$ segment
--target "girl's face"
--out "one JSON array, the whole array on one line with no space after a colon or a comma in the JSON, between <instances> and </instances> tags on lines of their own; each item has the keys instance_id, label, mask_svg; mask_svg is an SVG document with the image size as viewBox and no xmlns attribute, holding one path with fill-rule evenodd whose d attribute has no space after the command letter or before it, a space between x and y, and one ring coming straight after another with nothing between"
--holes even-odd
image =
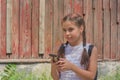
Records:
<instances>
[{"instance_id":1,"label":"girl's face","mask_svg":"<svg viewBox=\"0 0 120 80\"><path fill-rule=\"evenodd\" d=\"M82 35L83 29L82 25L81 27L78 27L73 23L69 21L65 21L64 23L63 21L63 27L62 27L64 34L64 36L69 43L74 46L75 45L79 44L82 40Z\"/></svg>"}]
</instances>

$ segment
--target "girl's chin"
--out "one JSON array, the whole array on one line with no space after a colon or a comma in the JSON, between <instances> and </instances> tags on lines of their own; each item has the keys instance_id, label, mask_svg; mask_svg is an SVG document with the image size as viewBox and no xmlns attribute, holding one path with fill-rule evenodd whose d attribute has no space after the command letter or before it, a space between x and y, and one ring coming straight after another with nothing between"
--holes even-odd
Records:
<instances>
[{"instance_id":1,"label":"girl's chin","mask_svg":"<svg viewBox=\"0 0 120 80\"><path fill-rule=\"evenodd\" d=\"M70 40L66 40L70 43L72 43L74 42Z\"/></svg>"}]
</instances>

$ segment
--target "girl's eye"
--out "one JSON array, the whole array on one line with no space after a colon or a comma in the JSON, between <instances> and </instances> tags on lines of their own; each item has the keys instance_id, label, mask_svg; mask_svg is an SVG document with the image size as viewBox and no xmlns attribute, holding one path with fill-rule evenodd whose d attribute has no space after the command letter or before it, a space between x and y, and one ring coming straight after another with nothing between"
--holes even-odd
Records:
<instances>
[{"instance_id":1,"label":"girl's eye","mask_svg":"<svg viewBox=\"0 0 120 80\"><path fill-rule=\"evenodd\" d=\"M68 31L71 32L75 29L72 28L69 28Z\"/></svg>"},{"instance_id":2,"label":"girl's eye","mask_svg":"<svg viewBox=\"0 0 120 80\"><path fill-rule=\"evenodd\" d=\"M75 29L71 28L67 28L69 29L63 29L64 32L69 31L67 32L71 32Z\"/></svg>"}]
</instances>

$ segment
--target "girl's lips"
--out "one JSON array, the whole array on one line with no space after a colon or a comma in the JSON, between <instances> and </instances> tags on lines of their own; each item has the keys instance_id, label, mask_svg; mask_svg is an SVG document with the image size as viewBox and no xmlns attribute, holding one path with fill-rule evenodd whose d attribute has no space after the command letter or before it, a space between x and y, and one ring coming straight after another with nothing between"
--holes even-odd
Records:
<instances>
[{"instance_id":1,"label":"girl's lips","mask_svg":"<svg viewBox=\"0 0 120 80\"><path fill-rule=\"evenodd\" d=\"M67 36L67 38L71 38L71 36Z\"/></svg>"}]
</instances>

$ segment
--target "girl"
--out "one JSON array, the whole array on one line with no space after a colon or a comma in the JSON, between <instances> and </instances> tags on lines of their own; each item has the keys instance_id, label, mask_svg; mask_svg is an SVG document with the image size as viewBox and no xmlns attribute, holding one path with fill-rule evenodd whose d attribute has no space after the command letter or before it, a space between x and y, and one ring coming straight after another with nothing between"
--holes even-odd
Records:
<instances>
[{"instance_id":1,"label":"girl","mask_svg":"<svg viewBox=\"0 0 120 80\"><path fill-rule=\"evenodd\" d=\"M96 76L97 64L97 49L98 48L94 47L93 48L90 58L88 54L88 49L90 44L88 43L86 43L85 26L85 23L82 17L78 14L72 13L74 14L69 14L64 17L62 21L62 28L64 33L64 37L65 37L67 41L64 45L63 43L62 45L58 51L59 61L55 62L51 62L52 66L51 64L51 74L53 78L53 80L94 80L95 74Z\"/></svg>"}]
</instances>

